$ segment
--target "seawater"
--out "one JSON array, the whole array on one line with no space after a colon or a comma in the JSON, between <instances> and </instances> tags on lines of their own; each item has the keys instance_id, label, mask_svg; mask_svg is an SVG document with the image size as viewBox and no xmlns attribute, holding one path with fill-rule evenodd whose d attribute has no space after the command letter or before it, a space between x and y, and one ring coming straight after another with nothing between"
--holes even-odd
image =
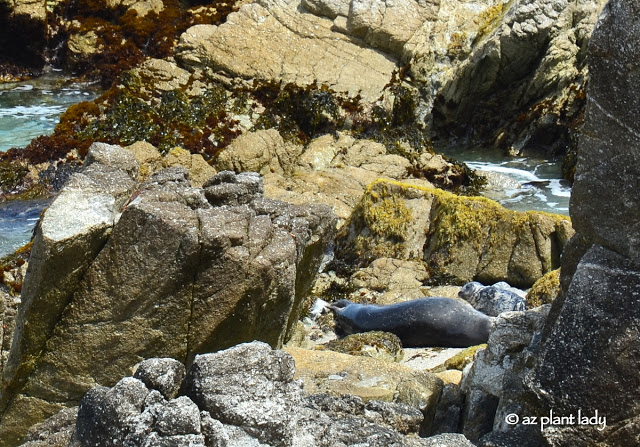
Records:
<instances>
[{"instance_id":1,"label":"seawater","mask_svg":"<svg viewBox=\"0 0 640 447\"><path fill-rule=\"evenodd\" d=\"M11 148L21 148L26 146L33 138L51 133L58 122L61 115L68 107L79 102L92 100L99 94L99 90L92 85L81 83L74 83L54 72L29 81L10 83L0 83L0 151L5 151ZM33 227L36 223L42 210L48 205L48 201L36 200L34 201L16 201L0 203L0 257L10 254L30 240Z\"/></svg>"},{"instance_id":2,"label":"seawater","mask_svg":"<svg viewBox=\"0 0 640 447\"><path fill-rule=\"evenodd\" d=\"M487 173L495 179L503 178L504 187L499 190L489 190L482 194L495 200L507 208L518 211L526 211L533 210L565 215L569 216L569 204L571 189L569 182L562 178L562 159L534 157L506 157L502 154L493 150L485 148L470 149L444 149L445 154L465 163L479 173Z\"/></svg>"},{"instance_id":3,"label":"seawater","mask_svg":"<svg viewBox=\"0 0 640 447\"><path fill-rule=\"evenodd\" d=\"M26 146L33 138L50 133L58 122L61 114L70 106L82 101L92 100L99 92L97 88L85 83L73 83L61 76L51 73L29 81L10 83L0 83L0 151L5 151L13 147L20 148Z\"/></svg>"}]
</instances>

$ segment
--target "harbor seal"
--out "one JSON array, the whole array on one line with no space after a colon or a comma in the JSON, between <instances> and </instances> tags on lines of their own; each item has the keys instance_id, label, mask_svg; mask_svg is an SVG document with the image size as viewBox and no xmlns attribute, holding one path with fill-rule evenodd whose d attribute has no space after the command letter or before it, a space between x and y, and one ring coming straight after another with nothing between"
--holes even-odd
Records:
<instances>
[{"instance_id":1,"label":"harbor seal","mask_svg":"<svg viewBox=\"0 0 640 447\"><path fill-rule=\"evenodd\" d=\"M460 300L442 297L429 297L388 305L364 305L345 300L338 301L329 306L335 317L337 331L344 335L372 331L381 331L393 333L400 338L404 347L466 347L486 343L493 324L494 319L476 310L470 305Z\"/></svg>"},{"instance_id":2,"label":"harbor seal","mask_svg":"<svg viewBox=\"0 0 640 447\"><path fill-rule=\"evenodd\" d=\"M509 311L522 311L526 310L526 301L524 297L524 292L514 288L505 282L500 282L490 286L485 286L478 282L473 281L464 285L459 292L458 296L471 304L477 310L491 316L497 316L501 313Z\"/></svg>"}]
</instances>

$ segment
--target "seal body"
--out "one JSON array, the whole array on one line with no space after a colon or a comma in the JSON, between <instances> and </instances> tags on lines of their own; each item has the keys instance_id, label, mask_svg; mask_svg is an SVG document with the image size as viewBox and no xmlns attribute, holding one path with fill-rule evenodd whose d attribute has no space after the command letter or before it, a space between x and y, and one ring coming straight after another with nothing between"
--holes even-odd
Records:
<instances>
[{"instance_id":1,"label":"seal body","mask_svg":"<svg viewBox=\"0 0 640 447\"><path fill-rule=\"evenodd\" d=\"M477 310L491 316L498 316L500 313L510 311L522 311L526 310L526 301L521 291L510 286L504 282L500 282L490 286L485 286L478 282L473 281L468 283L463 286L459 293L459 297L467 301Z\"/></svg>"},{"instance_id":2,"label":"seal body","mask_svg":"<svg viewBox=\"0 0 640 447\"><path fill-rule=\"evenodd\" d=\"M429 297L388 305L367 305L357 304L347 300L341 300L330 306L335 316L337 330L345 335L362 332L375 331L391 332L400 338L404 347L425 347L429 346L450 347L466 347L486 343L493 324L493 318L479 312L470 305L460 300L442 297Z\"/></svg>"}]
</instances>

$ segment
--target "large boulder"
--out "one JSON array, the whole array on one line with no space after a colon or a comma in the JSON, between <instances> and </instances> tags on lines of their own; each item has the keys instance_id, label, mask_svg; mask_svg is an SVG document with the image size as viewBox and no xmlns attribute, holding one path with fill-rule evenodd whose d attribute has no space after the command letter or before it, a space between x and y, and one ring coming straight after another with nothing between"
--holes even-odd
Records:
<instances>
[{"instance_id":1,"label":"large boulder","mask_svg":"<svg viewBox=\"0 0 640 447\"><path fill-rule=\"evenodd\" d=\"M549 444L554 446L583 445L633 445L639 441L638 400L640 358L637 341L640 334L637 324L637 291L640 279L636 188L640 178L637 163L640 141L636 116L640 110L638 72L640 53L640 9L635 1L611 0L604 9L592 38L589 50L589 61L592 78L590 82L585 130L579 145L579 156L570 210L582 242L578 243L584 256L573 255L563 266L561 284L568 284L563 301L554 302L553 320L549 321L548 341L541 351L540 359L527 384L540 400L539 406L545 411L551 408L560 415L568 416L581 414L593 419L597 410L600 419L598 423L557 425L542 432ZM599 194L603 191L615 191L615 194Z\"/></svg>"},{"instance_id":2,"label":"large boulder","mask_svg":"<svg viewBox=\"0 0 640 447\"><path fill-rule=\"evenodd\" d=\"M640 55L640 35L637 22L638 5L633 2L614 2L610 3L604 10L591 42L589 61L592 73L589 88L587 113L583 135L580 141L576 174L570 205L571 216L577 231L591 242L596 243L632 259L640 257L640 200L637 193L640 179L640 124L637 119L640 108L640 99L637 94L640 76L636 69ZM607 194L603 191L615 191L615 194Z\"/></svg>"},{"instance_id":3,"label":"large boulder","mask_svg":"<svg viewBox=\"0 0 640 447\"><path fill-rule=\"evenodd\" d=\"M420 187L404 183L379 180L369 185L348 226L342 227L338 241L337 252L339 256L363 266L380 257L423 260L428 264L432 279L445 279L463 282L474 280L487 284L503 281L519 287L529 287L544 274L558 267L563 246L573 233L570 221L564 216L530 212L517 212L508 210L486 198L457 196L441 190Z\"/></svg>"},{"instance_id":4,"label":"large boulder","mask_svg":"<svg viewBox=\"0 0 640 447\"><path fill-rule=\"evenodd\" d=\"M260 175L222 172L205 183L205 189L190 187L187 170L178 166L157 172L142 184L135 183L126 172L106 165L124 154L133 173L138 171L133 153L121 148L97 146L90 154L89 160L97 160L75 176L45 214L36 237L17 327L3 382L0 446L18 440L27 428L62 407L77 401L95 384L110 386L144 358L158 356L190 362L196 354L227 347L256 338L277 347L282 344L302 312L303 303L335 230L335 217L326 206L296 206L263 198ZM104 182L100 193L95 193L93 178Z\"/></svg>"},{"instance_id":5,"label":"large boulder","mask_svg":"<svg viewBox=\"0 0 640 447\"><path fill-rule=\"evenodd\" d=\"M333 22L326 18L300 13L300 0L263 0L243 6L237 13L231 13L223 25L197 25L187 30L181 37L176 53L177 60L184 66L194 69L208 70L212 68L229 78L252 79L296 84L303 87L314 84L330 86L334 90L354 97L358 95L369 102L378 98L396 67L395 61L384 54L367 47L359 45L348 37L332 31Z\"/></svg>"},{"instance_id":6,"label":"large boulder","mask_svg":"<svg viewBox=\"0 0 640 447\"><path fill-rule=\"evenodd\" d=\"M574 275L560 314L550 334L531 379L530 386L549 408L559 415L578 417L578 413L592 421L588 423L565 424L547 428L542 434L552 446L589 445L631 445L637 442L640 431L639 404L640 377L638 373L640 366L640 351L637 343L640 332L636 324L639 318L637 289L640 285L640 273L636 263L621 255L599 246L593 246L581 260Z\"/></svg>"}]
</instances>

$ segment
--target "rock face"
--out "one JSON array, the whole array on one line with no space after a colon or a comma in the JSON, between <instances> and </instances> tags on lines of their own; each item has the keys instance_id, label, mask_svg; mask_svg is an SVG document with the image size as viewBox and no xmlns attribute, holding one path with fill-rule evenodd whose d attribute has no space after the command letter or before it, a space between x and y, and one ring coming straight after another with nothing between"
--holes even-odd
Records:
<instances>
[{"instance_id":1,"label":"rock face","mask_svg":"<svg viewBox=\"0 0 640 447\"><path fill-rule=\"evenodd\" d=\"M585 55L591 31L605 1L581 2L546 0L517 2L497 1L465 2L449 1L441 2L439 18L430 29L431 33L422 39L412 63L412 72L428 86L434 87L436 92L432 114L435 127L446 132L448 128L464 132L473 128L474 132L515 153L542 146L553 147L557 150L569 144L569 131L584 109L584 90L587 74ZM505 116L519 117L513 120Z\"/></svg>"},{"instance_id":2,"label":"rock face","mask_svg":"<svg viewBox=\"0 0 640 447\"><path fill-rule=\"evenodd\" d=\"M284 352L273 350L265 343L253 342L216 353L197 356L188 371L180 389L180 395L173 398L159 391L153 383L143 382L133 377L124 378L111 388L95 387L84 396L77 411L77 419L70 424L68 417L56 416L58 422L50 421L42 428L44 433L51 433L58 427L59 436L67 435L71 424L72 436L69 446L151 446L184 445L212 447L246 445L303 447L308 446L430 446L435 445L470 446L462 435L442 435L433 439L422 439L415 437L424 415L412 406L376 401L365 402L354 396L332 397L326 394L308 394L302 390L300 382L294 380L295 366L292 356ZM145 376L164 377L171 373L176 366L161 359L150 359L145 362ZM38 438L36 431L29 437ZM31 446L42 445L32 441Z\"/></svg>"},{"instance_id":3,"label":"rock face","mask_svg":"<svg viewBox=\"0 0 640 447\"><path fill-rule=\"evenodd\" d=\"M552 446L585 445L632 445L639 441L638 401L640 353L637 343L640 333L637 326L638 290L640 276L637 223L637 194L633 193L640 177L636 162L640 148L639 127L636 117L640 108L638 84L638 72L640 52L640 10L636 1L612 0L606 6L594 33L589 50L589 62L592 75L589 91L584 137L580 141L576 180L571 202L571 213L579 233L591 246L575 267L563 269L563 277L575 269L563 303L531 379L530 387L543 399L544 406L556 409L563 414L577 414L578 409L593 418L596 409L601 417L606 417L606 429L599 425L582 426L568 425L552 427L542 433ZM606 190L616 191L615 195L604 198L594 192Z\"/></svg>"},{"instance_id":4,"label":"rock face","mask_svg":"<svg viewBox=\"0 0 640 447\"><path fill-rule=\"evenodd\" d=\"M506 371L507 362L496 368L494 350L498 328L489 341L485 356L477 359L467 379L469 386L465 415L465 435L485 446L575 446L613 446L636 445L639 441L640 426L638 401L640 357L638 319L638 289L640 282L636 232L637 196L631 192L640 177L635 162L639 148L637 116L638 108L638 69L640 57L640 9L635 1L611 0L604 9L592 38L589 50L591 77L584 134L580 141L576 180L571 201L571 212L577 232L566 250L567 254L562 263L559 298L553 301L549 316L543 326L536 323L532 342L511 359L511 368L499 381L474 380L482 370L486 376ZM496 409L495 418L471 423L476 394L479 408L486 402ZM551 410L555 416L566 418L544 426L523 423L523 417L550 415ZM509 338L523 346L527 342L521 338L525 325L519 324L520 337L513 331ZM502 383L502 389L487 390L486 384ZM596 192L615 190L616 194L603 198ZM485 384L480 394L474 391L474 382ZM483 399L488 394L499 397L497 401Z\"/></svg>"},{"instance_id":5,"label":"rock face","mask_svg":"<svg viewBox=\"0 0 640 447\"><path fill-rule=\"evenodd\" d=\"M360 265L367 265L375 258L384 257L424 260L429 266L431 275L463 282L474 280L491 284L502 280L519 287L529 287L546 272L557 268L562 247L573 233L569 220L564 217L532 212L524 213L510 211L487 199L462 197L434 189L428 189L397 182L379 181L371 184L350 220L349 226L342 229L339 236L337 252L343 259L350 259Z\"/></svg>"},{"instance_id":6,"label":"rock face","mask_svg":"<svg viewBox=\"0 0 640 447\"><path fill-rule=\"evenodd\" d=\"M197 353L224 348L256 338L280 347L300 313L302 304L335 231L335 219L329 208L317 206L295 206L262 198L262 179L256 174L221 173L206 182L203 189L190 187L187 171L179 166L157 172L141 185L134 180L139 168L132 152L116 147L96 144L88 157L88 167L73 178L45 214L36 236L13 345L4 373L0 430L3 445L9 445L33 423L76 400L96 383L110 385L144 358L155 356L170 357L189 363ZM114 169L114 163L127 169Z\"/></svg>"},{"instance_id":7,"label":"rock face","mask_svg":"<svg viewBox=\"0 0 640 447\"><path fill-rule=\"evenodd\" d=\"M263 0L243 6L238 12L230 15L225 24L218 26L198 25L187 30L181 37L175 57L185 66L202 69L213 67L229 78L254 79L295 84L305 86L314 83L331 87L334 91L347 93L351 96L361 95L367 102L377 99L388 82L396 66L394 61L380 52L358 45L346 36L332 32L333 21L324 18L299 12L300 0ZM267 47L274 50L265 53Z\"/></svg>"}]
</instances>

